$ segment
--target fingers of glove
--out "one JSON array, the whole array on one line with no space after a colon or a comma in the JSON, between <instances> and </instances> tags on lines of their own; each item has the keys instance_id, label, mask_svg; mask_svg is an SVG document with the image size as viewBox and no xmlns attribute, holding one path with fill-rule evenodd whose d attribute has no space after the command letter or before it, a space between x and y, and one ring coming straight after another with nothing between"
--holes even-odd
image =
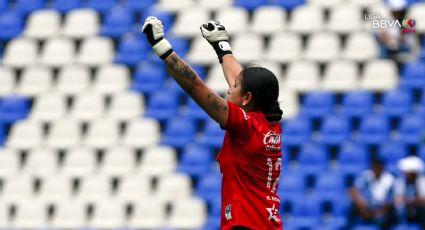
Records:
<instances>
[{"instance_id":1,"label":"fingers of glove","mask_svg":"<svg viewBox=\"0 0 425 230\"><path fill-rule=\"evenodd\" d=\"M145 32L145 30L148 25L152 25L152 24L155 20L159 20L157 18L153 16L148 16L150 17L147 17L144 24L142 28L142 32Z\"/></svg>"}]
</instances>

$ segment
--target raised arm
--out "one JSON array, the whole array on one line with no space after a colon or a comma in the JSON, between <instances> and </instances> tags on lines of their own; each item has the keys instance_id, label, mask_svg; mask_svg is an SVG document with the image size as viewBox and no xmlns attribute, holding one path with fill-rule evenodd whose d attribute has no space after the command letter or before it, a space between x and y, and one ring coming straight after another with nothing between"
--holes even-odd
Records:
<instances>
[{"instance_id":1,"label":"raised arm","mask_svg":"<svg viewBox=\"0 0 425 230\"><path fill-rule=\"evenodd\" d=\"M214 49L217 54L219 61L220 62L227 82L229 86L233 85L237 77L242 70L241 66L232 53L231 47L229 43L229 37L227 32L224 26L217 21L209 21L207 24L203 24L200 28L203 36L211 45Z\"/></svg>"},{"instance_id":2,"label":"raised arm","mask_svg":"<svg viewBox=\"0 0 425 230\"><path fill-rule=\"evenodd\" d=\"M181 59L173 50L170 43L164 38L163 26L161 21L154 17L148 17L146 20L142 30L146 35L156 54L163 59L169 71L178 84L187 92L208 115L222 126L225 126L228 118L228 106L227 101L211 90L201 79L194 70Z\"/></svg>"}]
</instances>

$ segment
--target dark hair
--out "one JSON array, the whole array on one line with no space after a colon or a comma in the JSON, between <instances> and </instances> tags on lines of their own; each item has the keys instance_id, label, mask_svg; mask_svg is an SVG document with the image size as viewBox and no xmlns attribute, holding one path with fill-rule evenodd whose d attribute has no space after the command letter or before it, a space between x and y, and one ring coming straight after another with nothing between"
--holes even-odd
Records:
<instances>
[{"instance_id":1,"label":"dark hair","mask_svg":"<svg viewBox=\"0 0 425 230\"><path fill-rule=\"evenodd\" d=\"M277 79L275 75L269 70L265 68L261 67L248 67L243 69L241 73L243 77L242 82L242 93L251 92L252 94L254 108L258 109L265 114L267 120L271 122L280 121L283 113L281 109L278 101L279 91L279 84Z\"/></svg>"}]
</instances>

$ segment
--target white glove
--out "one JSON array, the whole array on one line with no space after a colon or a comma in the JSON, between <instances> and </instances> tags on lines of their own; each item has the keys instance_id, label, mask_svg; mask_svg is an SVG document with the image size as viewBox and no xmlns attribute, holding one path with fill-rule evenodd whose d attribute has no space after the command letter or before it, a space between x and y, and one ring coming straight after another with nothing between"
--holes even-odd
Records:
<instances>
[{"instance_id":1,"label":"white glove","mask_svg":"<svg viewBox=\"0 0 425 230\"><path fill-rule=\"evenodd\" d=\"M201 32L203 36L213 47L216 52L219 59L220 63L222 63L222 57L227 54L232 54L232 50L228 41L229 41L229 37L227 32L224 26L217 21L210 21L206 24L203 24L200 28Z\"/></svg>"},{"instance_id":2,"label":"white glove","mask_svg":"<svg viewBox=\"0 0 425 230\"><path fill-rule=\"evenodd\" d=\"M145 22L142 28L142 32L146 34L147 38L153 49L155 53L163 59L164 59L173 52L173 50L171 44L165 39L164 38L164 27L162 21L153 16L149 16L145 21Z\"/></svg>"}]
</instances>

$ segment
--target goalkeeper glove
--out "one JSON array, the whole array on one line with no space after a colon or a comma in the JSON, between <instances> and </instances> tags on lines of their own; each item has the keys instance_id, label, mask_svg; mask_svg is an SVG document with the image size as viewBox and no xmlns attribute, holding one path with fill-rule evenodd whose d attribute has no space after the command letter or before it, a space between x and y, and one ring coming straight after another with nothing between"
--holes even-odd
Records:
<instances>
[{"instance_id":1,"label":"goalkeeper glove","mask_svg":"<svg viewBox=\"0 0 425 230\"><path fill-rule=\"evenodd\" d=\"M156 54L162 59L164 59L170 55L173 51L171 44L165 39L164 38L164 27L162 21L153 16L149 16L145 21L145 22L142 28L142 32L146 34L147 38L153 49Z\"/></svg>"},{"instance_id":2,"label":"goalkeeper glove","mask_svg":"<svg viewBox=\"0 0 425 230\"><path fill-rule=\"evenodd\" d=\"M232 54L232 51L229 42L229 37L225 28L220 22L216 21L210 21L206 24L204 24L200 27L203 37L211 44L215 51L221 64L223 61L223 56L227 54Z\"/></svg>"}]
</instances>

